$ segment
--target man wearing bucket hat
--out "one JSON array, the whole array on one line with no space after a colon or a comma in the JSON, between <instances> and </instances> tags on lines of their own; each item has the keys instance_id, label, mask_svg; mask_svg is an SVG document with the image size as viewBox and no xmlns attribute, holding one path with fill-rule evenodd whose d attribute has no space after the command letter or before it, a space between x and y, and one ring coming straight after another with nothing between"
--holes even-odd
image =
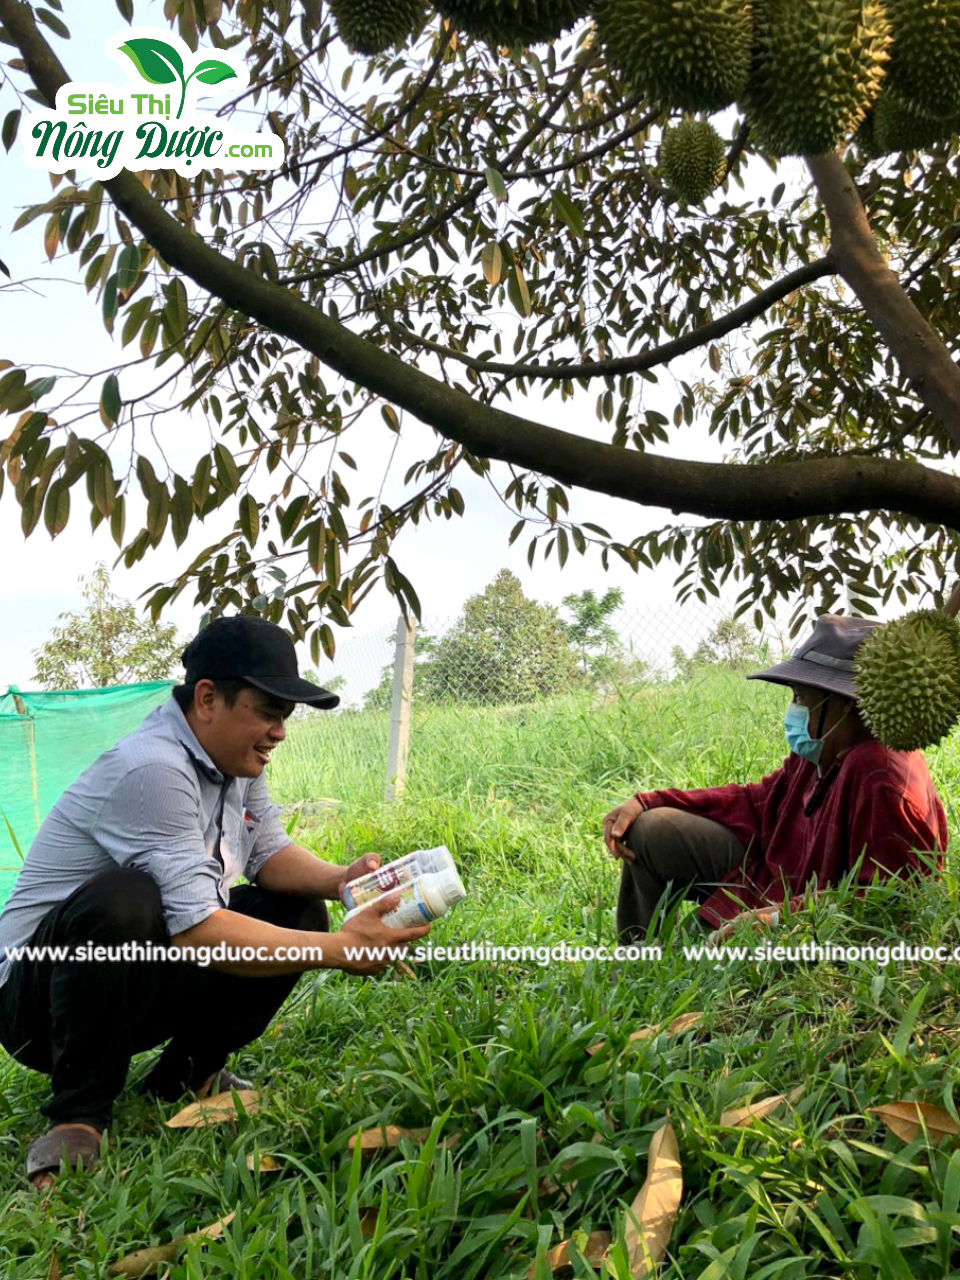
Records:
<instances>
[{"instance_id":1,"label":"man wearing bucket hat","mask_svg":"<svg viewBox=\"0 0 960 1280\"><path fill-rule=\"evenodd\" d=\"M430 928L390 929L379 918L398 904L397 894L376 902L331 934L324 900L338 900L347 882L379 866L375 853L342 868L292 843L269 799L263 774L272 752L285 738L285 720L297 703L332 710L338 697L299 677L294 644L280 628L257 617L215 619L184 651L185 683L135 731L93 763L53 806L31 846L0 921L0 1042L21 1064L51 1075L52 1095L41 1109L54 1123L27 1153L27 1174L38 1188L50 1182L62 1159L91 1168L134 1053L168 1042L141 1089L167 1101L191 1090L200 1096L250 1085L224 1069L227 1056L260 1036L303 972L325 966L365 975L387 967L377 948L402 946ZM193 948L180 960L156 959L158 947ZM9 958L6 949L26 946L46 950Z\"/></svg>"},{"instance_id":2,"label":"man wearing bucket hat","mask_svg":"<svg viewBox=\"0 0 960 1280\"><path fill-rule=\"evenodd\" d=\"M637 795L614 808L604 819L604 839L610 853L622 862L616 926L621 940L642 940L657 912L679 898L697 899L697 921L718 940L728 935L738 916L776 925L785 896L795 908L813 879L820 889L840 881L863 854L858 880L866 886L877 872L882 877L926 869L915 851L945 851L947 840L946 818L922 753L891 751L871 736L858 711L853 661L860 646L879 622L826 614L817 620L812 635L785 661L748 677L786 686L794 693L783 723L790 752L782 767L758 782L692 790L663 789Z\"/></svg>"}]
</instances>

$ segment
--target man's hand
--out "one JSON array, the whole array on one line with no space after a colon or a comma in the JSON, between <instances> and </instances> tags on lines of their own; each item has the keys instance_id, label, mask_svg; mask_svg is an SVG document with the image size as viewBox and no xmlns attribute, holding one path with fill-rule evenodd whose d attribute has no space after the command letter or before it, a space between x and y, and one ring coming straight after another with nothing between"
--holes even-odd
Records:
<instances>
[{"instance_id":1,"label":"man's hand","mask_svg":"<svg viewBox=\"0 0 960 1280\"><path fill-rule=\"evenodd\" d=\"M603 832L604 842L613 857L632 862L636 860L635 854L622 842L622 838L635 820L644 809L644 805L636 797L632 797L610 811L603 820Z\"/></svg>"},{"instance_id":2,"label":"man's hand","mask_svg":"<svg viewBox=\"0 0 960 1280\"><path fill-rule=\"evenodd\" d=\"M372 903L343 924L338 935L338 940L342 947L374 949L401 947L428 934L432 926L428 924L412 928L399 929L383 924L381 917L396 908L402 900L401 893L394 893ZM347 972L362 975L378 974L400 958L396 955L377 958L370 954L358 959L343 958L334 966Z\"/></svg>"},{"instance_id":3,"label":"man's hand","mask_svg":"<svg viewBox=\"0 0 960 1280\"><path fill-rule=\"evenodd\" d=\"M743 911L732 920L709 934L706 945L715 945L729 938L740 923L749 922L755 928L776 927L780 921L780 910L774 907Z\"/></svg>"},{"instance_id":4,"label":"man's hand","mask_svg":"<svg viewBox=\"0 0 960 1280\"><path fill-rule=\"evenodd\" d=\"M381 864L381 858L379 854L371 853L357 859L344 869L342 876L337 883L337 897L342 900L344 891L348 883L378 869Z\"/></svg>"}]
</instances>

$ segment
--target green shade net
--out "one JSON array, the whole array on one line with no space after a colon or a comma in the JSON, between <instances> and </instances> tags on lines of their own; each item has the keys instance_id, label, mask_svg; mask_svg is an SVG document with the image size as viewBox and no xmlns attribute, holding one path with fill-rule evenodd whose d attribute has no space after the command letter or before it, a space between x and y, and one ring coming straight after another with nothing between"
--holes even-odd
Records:
<instances>
[{"instance_id":1,"label":"green shade net","mask_svg":"<svg viewBox=\"0 0 960 1280\"><path fill-rule=\"evenodd\" d=\"M140 725L147 714L169 697L173 682L166 681L77 691L21 692L13 685L0 701L0 906L8 898L20 866L17 845L24 856L46 814L60 796L95 759Z\"/></svg>"}]
</instances>

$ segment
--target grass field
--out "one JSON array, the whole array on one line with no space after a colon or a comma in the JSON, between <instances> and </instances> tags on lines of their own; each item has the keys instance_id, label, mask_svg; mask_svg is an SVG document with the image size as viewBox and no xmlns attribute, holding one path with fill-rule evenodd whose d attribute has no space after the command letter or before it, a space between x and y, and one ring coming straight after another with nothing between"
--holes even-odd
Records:
<instances>
[{"instance_id":1,"label":"grass field","mask_svg":"<svg viewBox=\"0 0 960 1280\"><path fill-rule=\"evenodd\" d=\"M45 1206L21 1177L25 1148L41 1129L47 1079L0 1059L0 1275L25 1279L102 1276L122 1253L167 1241L236 1212L222 1239L186 1246L159 1276L299 1280L440 1280L549 1274L545 1253L577 1231L623 1230L624 1210L645 1180L650 1137L670 1116L683 1168L684 1194L660 1277L687 1280L960 1277L960 1139L901 1141L868 1108L913 1098L955 1110L953 1094L960 1057L960 969L956 966L688 964L676 951L684 926L669 924L662 963L627 969L605 964L422 965L416 978L355 979L333 971L303 979L271 1029L232 1065L264 1082L263 1110L234 1124L183 1132L162 1127L173 1109L124 1094L99 1168L90 1176L68 1176ZM603 812L637 788L703 785L759 777L782 760L782 691L713 673L686 686L644 690L598 705L576 701L503 711L433 710L414 721L406 799L389 809L381 804L384 718L359 714L297 722L272 766L271 789L279 803L324 796L341 804L298 822L294 838L341 863L371 848L388 857L443 842L462 868L469 899L433 928L432 942L611 943L618 876L597 837ZM864 902L836 892L791 918L780 940L960 942L958 886L952 867L939 885L878 887ZM352 1133L380 1122L433 1129L433 1141L361 1159L346 1148ZM958 743L947 743L929 757L957 840ZM744 1128L720 1127L723 1110L800 1088L796 1101ZM686 1012L703 1013L694 1029L626 1045L628 1033ZM250 1174L247 1155L273 1154L281 1172ZM630 1274L617 1249L602 1273L622 1279ZM132 1087L152 1061L146 1054L133 1065ZM585 1047L601 1038L609 1047L590 1057ZM578 1258L573 1275L596 1274Z\"/></svg>"}]
</instances>

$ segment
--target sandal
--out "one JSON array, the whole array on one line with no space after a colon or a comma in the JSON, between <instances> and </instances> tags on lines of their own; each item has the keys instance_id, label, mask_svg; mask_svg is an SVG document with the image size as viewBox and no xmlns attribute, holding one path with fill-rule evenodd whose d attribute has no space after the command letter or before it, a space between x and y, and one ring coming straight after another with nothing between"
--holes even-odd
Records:
<instances>
[{"instance_id":1,"label":"sandal","mask_svg":"<svg viewBox=\"0 0 960 1280\"><path fill-rule=\"evenodd\" d=\"M254 1088L254 1082L238 1077L224 1068L215 1074L196 1091L198 1098L206 1098L232 1091L250 1090Z\"/></svg>"},{"instance_id":2,"label":"sandal","mask_svg":"<svg viewBox=\"0 0 960 1280\"><path fill-rule=\"evenodd\" d=\"M41 1174L57 1174L63 1159L70 1168L76 1169L81 1161L83 1170L90 1171L98 1162L101 1137L99 1131L89 1125L78 1123L56 1126L36 1140L28 1150L26 1161L26 1176L31 1181Z\"/></svg>"}]
</instances>

